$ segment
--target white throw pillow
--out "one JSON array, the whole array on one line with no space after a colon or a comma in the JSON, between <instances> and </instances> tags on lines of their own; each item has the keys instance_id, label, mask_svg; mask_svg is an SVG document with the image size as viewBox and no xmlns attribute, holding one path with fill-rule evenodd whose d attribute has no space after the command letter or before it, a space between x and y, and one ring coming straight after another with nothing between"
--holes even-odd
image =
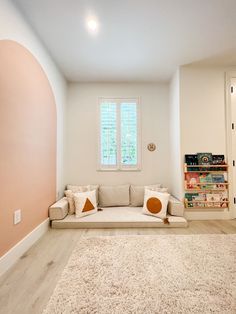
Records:
<instances>
[{"instance_id":1,"label":"white throw pillow","mask_svg":"<svg viewBox=\"0 0 236 314\"><path fill-rule=\"evenodd\" d=\"M157 185L152 185L148 186L145 186L145 190L146 189L159 192L166 193L168 192L168 188L159 186Z\"/></svg>"},{"instance_id":2,"label":"white throw pillow","mask_svg":"<svg viewBox=\"0 0 236 314\"><path fill-rule=\"evenodd\" d=\"M74 193L90 191L91 190L89 185L87 186L79 186L67 185L67 190L65 191L65 195L67 198L69 206L69 214L71 214L71 215L75 213L74 194Z\"/></svg>"},{"instance_id":3,"label":"white throw pillow","mask_svg":"<svg viewBox=\"0 0 236 314\"><path fill-rule=\"evenodd\" d=\"M96 190L96 194L97 204L98 202L98 191L99 185L72 185L68 184L67 186L67 190L69 190L73 192L74 193L81 192L85 192L89 191Z\"/></svg>"},{"instance_id":4,"label":"white throw pillow","mask_svg":"<svg viewBox=\"0 0 236 314\"><path fill-rule=\"evenodd\" d=\"M90 190L90 185L72 185L68 184L67 186L67 190L71 190L74 193L81 192L85 192Z\"/></svg>"},{"instance_id":5,"label":"white throw pillow","mask_svg":"<svg viewBox=\"0 0 236 314\"><path fill-rule=\"evenodd\" d=\"M155 216L159 218L164 219L166 218L167 211L167 207L170 196L170 194L161 192L154 191L146 189L145 190L144 202L143 209L143 213L149 215Z\"/></svg>"},{"instance_id":6,"label":"white throw pillow","mask_svg":"<svg viewBox=\"0 0 236 314\"><path fill-rule=\"evenodd\" d=\"M77 193L74 194L74 200L75 204L76 218L78 218L92 214L97 213L96 191L94 190L92 191Z\"/></svg>"},{"instance_id":7,"label":"white throw pillow","mask_svg":"<svg viewBox=\"0 0 236 314\"><path fill-rule=\"evenodd\" d=\"M89 191L95 190L96 192L96 201L98 205L98 193L99 185L89 185Z\"/></svg>"}]
</instances>

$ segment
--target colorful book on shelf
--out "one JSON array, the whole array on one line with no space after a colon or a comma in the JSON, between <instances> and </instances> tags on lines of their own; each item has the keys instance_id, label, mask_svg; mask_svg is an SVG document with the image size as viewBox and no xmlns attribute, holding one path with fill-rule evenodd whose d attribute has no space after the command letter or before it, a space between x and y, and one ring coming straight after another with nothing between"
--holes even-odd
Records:
<instances>
[{"instance_id":1,"label":"colorful book on shelf","mask_svg":"<svg viewBox=\"0 0 236 314\"><path fill-rule=\"evenodd\" d=\"M227 189L227 186L223 184L207 184L205 185L201 185L201 189L204 190L214 190L212 191L217 190L223 190Z\"/></svg>"},{"instance_id":2,"label":"colorful book on shelf","mask_svg":"<svg viewBox=\"0 0 236 314\"><path fill-rule=\"evenodd\" d=\"M224 165L225 163L225 156L223 155L212 155L212 164L215 165Z\"/></svg>"},{"instance_id":3,"label":"colorful book on shelf","mask_svg":"<svg viewBox=\"0 0 236 314\"><path fill-rule=\"evenodd\" d=\"M215 183L224 183L225 181L225 179L224 174L214 174L210 175L212 176L212 182Z\"/></svg>"},{"instance_id":4,"label":"colorful book on shelf","mask_svg":"<svg viewBox=\"0 0 236 314\"><path fill-rule=\"evenodd\" d=\"M211 174L203 173L205 174L201 174L200 173L199 178L200 183L206 183L206 184L202 184L201 187L202 190L207 190L212 189L212 185L211 184L207 184L208 183L212 183L212 178Z\"/></svg>"},{"instance_id":5,"label":"colorful book on shelf","mask_svg":"<svg viewBox=\"0 0 236 314\"><path fill-rule=\"evenodd\" d=\"M218 190L216 189L223 190L227 189L227 185L221 184L214 184L216 185L212 185L212 189L215 189Z\"/></svg>"},{"instance_id":6,"label":"colorful book on shelf","mask_svg":"<svg viewBox=\"0 0 236 314\"><path fill-rule=\"evenodd\" d=\"M223 192L221 193L207 193L206 195L206 199L208 203L207 204L208 207L227 207L227 200L228 202L227 192Z\"/></svg>"},{"instance_id":7,"label":"colorful book on shelf","mask_svg":"<svg viewBox=\"0 0 236 314\"><path fill-rule=\"evenodd\" d=\"M200 188L198 184L200 182L199 179L199 174L197 173L193 173L195 172L189 173L190 172L186 173L186 177L184 178L186 178L187 188L190 189L198 189Z\"/></svg>"},{"instance_id":8,"label":"colorful book on shelf","mask_svg":"<svg viewBox=\"0 0 236 314\"><path fill-rule=\"evenodd\" d=\"M225 156L223 155L213 155L212 158L213 159L212 164L216 166L219 165L219 167L218 167L213 168L217 171L226 171L227 167L226 168ZM220 167L221 166L223 167Z\"/></svg>"},{"instance_id":9,"label":"colorful book on shelf","mask_svg":"<svg viewBox=\"0 0 236 314\"><path fill-rule=\"evenodd\" d=\"M214 189L214 186L211 184L203 184L205 185L200 185L201 190L205 191L206 190L210 190Z\"/></svg>"},{"instance_id":10,"label":"colorful book on shelf","mask_svg":"<svg viewBox=\"0 0 236 314\"><path fill-rule=\"evenodd\" d=\"M190 202L193 200L193 196L197 196L200 194L196 193L185 193L185 199L190 203L187 203L187 207L193 207L194 205L194 204Z\"/></svg>"},{"instance_id":11,"label":"colorful book on shelf","mask_svg":"<svg viewBox=\"0 0 236 314\"><path fill-rule=\"evenodd\" d=\"M206 201L206 194L202 193L199 194L192 197L192 200L196 202L193 203L193 206L198 207L204 207L205 205L204 201ZM200 202L197 202L198 201Z\"/></svg>"},{"instance_id":12,"label":"colorful book on shelf","mask_svg":"<svg viewBox=\"0 0 236 314\"><path fill-rule=\"evenodd\" d=\"M198 165L198 159L196 154L186 154L185 157L185 161L187 165Z\"/></svg>"},{"instance_id":13,"label":"colorful book on shelf","mask_svg":"<svg viewBox=\"0 0 236 314\"><path fill-rule=\"evenodd\" d=\"M202 183L212 183L212 175L207 173L203 173L205 174L200 174L199 177L199 182Z\"/></svg>"},{"instance_id":14,"label":"colorful book on shelf","mask_svg":"<svg viewBox=\"0 0 236 314\"><path fill-rule=\"evenodd\" d=\"M211 165L212 163L212 153L197 153L198 163L200 165Z\"/></svg>"},{"instance_id":15,"label":"colorful book on shelf","mask_svg":"<svg viewBox=\"0 0 236 314\"><path fill-rule=\"evenodd\" d=\"M223 191L225 192L220 193L220 200L221 204L220 202L220 207L226 208L227 206L228 208L228 196L227 191Z\"/></svg>"},{"instance_id":16,"label":"colorful book on shelf","mask_svg":"<svg viewBox=\"0 0 236 314\"><path fill-rule=\"evenodd\" d=\"M220 194L216 193L208 193L210 194L206 194L206 199L207 201L206 206L209 207L220 207L220 204L221 198Z\"/></svg>"},{"instance_id":17,"label":"colorful book on shelf","mask_svg":"<svg viewBox=\"0 0 236 314\"><path fill-rule=\"evenodd\" d=\"M185 157L185 163L188 165L187 170L190 171L196 171L200 168L196 167L188 167L192 165L194 166L198 165L198 159L196 154L186 154Z\"/></svg>"}]
</instances>

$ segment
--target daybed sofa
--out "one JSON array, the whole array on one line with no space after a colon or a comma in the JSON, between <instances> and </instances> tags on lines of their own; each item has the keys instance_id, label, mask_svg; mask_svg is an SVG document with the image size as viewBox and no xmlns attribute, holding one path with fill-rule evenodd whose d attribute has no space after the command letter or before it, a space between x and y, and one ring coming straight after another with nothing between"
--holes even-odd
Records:
<instances>
[{"instance_id":1,"label":"daybed sofa","mask_svg":"<svg viewBox=\"0 0 236 314\"><path fill-rule=\"evenodd\" d=\"M79 218L76 218L75 214L69 214L69 206L67 198L65 196L49 207L49 216L52 228L127 228L134 227L138 228L157 227L187 227L187 221L184 217L184 207L182 202L172 196L170 198L168 205L168 210L167 215L169 223L166 223L161 219L151 216L142 214L142 210L144 191L144 186L126 185L122 185L118 186L99 186L97 189L97 199L99 206L102 210L94 214Z\"/></svg>"}]
</instances>

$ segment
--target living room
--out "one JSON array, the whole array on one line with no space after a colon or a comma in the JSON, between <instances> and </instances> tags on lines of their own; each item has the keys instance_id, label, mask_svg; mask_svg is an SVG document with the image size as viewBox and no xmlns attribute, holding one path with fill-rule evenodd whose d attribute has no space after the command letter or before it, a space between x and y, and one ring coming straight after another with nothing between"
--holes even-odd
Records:
<instances>
[{"instance_id":1,"label":"living room","mask_svg":"<svg viewBox=\"0 0 236 314\"><path fill-rule=\"evenodd\" d=\"M1 128L0 179L1 185L0 228L0 313L121 313L235 313L236 270L234 265L236 236L235 173L235 124L236 48L234 40L236 1L209 0L205 1L123 1L52 1L2 0L0 4L0 106ZM201 174L215 174L224 181L201 182ZM188 163L186 156L199 157L201 153L212 161ZM191 191L187 177L190 172L198 175ZM77 195L70 204L70 196L65 195L66 189ZM84 197L84 210L76 210L81 204L80 197ZM163 269L165 260L169 268L168 276ZM223 158L221 163L213 163L214 157ZM227 194L223 201L216 198L222 193ZM207 199L214 189L215 199ZM82 287L81 295L73 293ZM176 272L170 262L175 260ZM110 136L104 135L108 127ZM188 299L181 297L185 292ZM196 192L192 199L186 199ZM86 291L92 291L90 298Z\"/></svg>"}]
</instances>

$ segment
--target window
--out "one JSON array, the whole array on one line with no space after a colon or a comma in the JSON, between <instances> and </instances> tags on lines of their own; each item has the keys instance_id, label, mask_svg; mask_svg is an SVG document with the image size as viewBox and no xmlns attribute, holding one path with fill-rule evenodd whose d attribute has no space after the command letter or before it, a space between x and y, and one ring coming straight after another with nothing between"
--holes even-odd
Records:
<instances>
[{"instance_id":1,"label":"window","mask_svg":"<svg viewBox=\"0 0 236 314\"><path fill-rule=\"evenodd\" d=\"M140 167L140 156L139 149L140 151L139 134L139 108L138 99L112 99L100 98L100 140L99 144L100 162L99 169L104 170L138 170Z\"/></svg>"}]
</instances>

